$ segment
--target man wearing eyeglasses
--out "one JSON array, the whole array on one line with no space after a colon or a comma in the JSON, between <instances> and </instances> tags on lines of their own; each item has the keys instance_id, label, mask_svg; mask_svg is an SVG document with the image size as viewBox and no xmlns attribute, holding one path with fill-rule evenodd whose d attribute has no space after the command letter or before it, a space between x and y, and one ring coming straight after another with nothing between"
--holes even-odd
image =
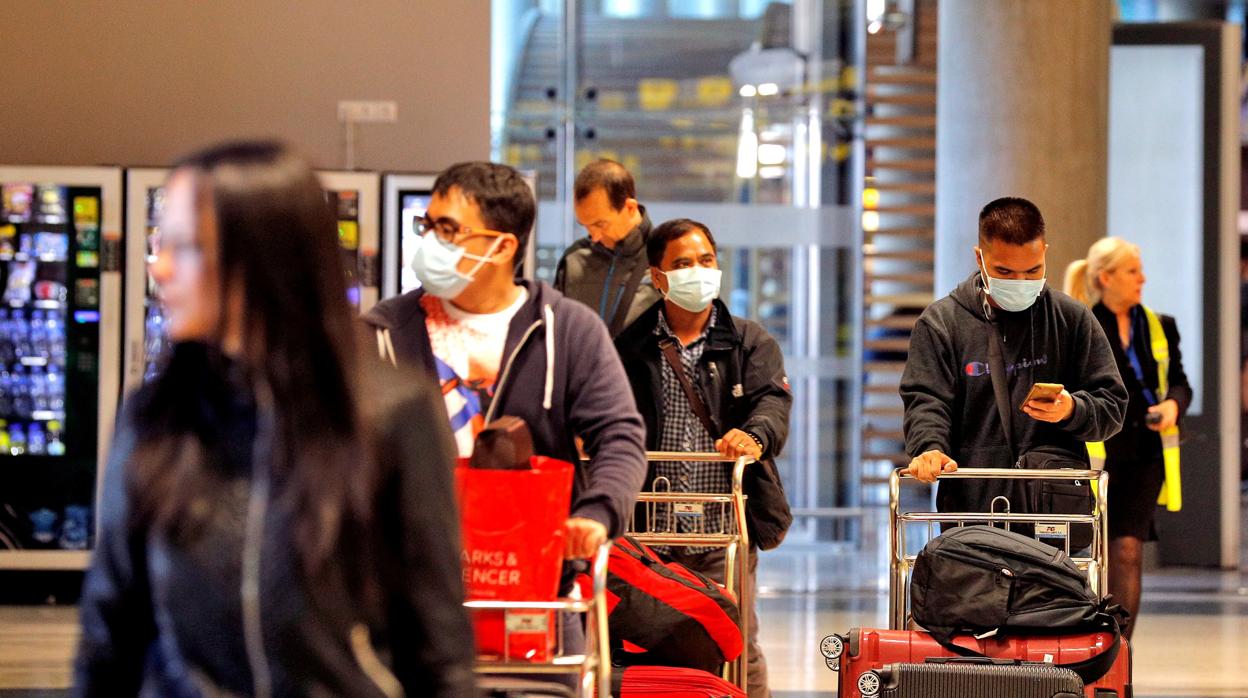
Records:
<instances>
[{"instance_id":1,"label":"man wearing eyeglasses","mask_svg":"<svg viewBox=\"0 0 1248 698\"><path fill-rule=\"evenodd\" d=\"M574 184L574 207L576 219L589 235L573 243L560 260L557 268L554 287L567 296L586 304L606 323L613 338L662 297L650 282L646 257L646 242L650 235L651 225L644 206L638 203L633 176L618 162L602 158L587 165L578 175Z\"/></svg>"},{"instance_id":2,"label":"man wearing eyeglasses","mask_svg":"<svg viewBox=\"0 0 1248 698\"><path fill-rule=\"evenodd\" d=\"M437 178L425 217L417 222L420 240L411 265L422 287L378 304L363 318L375 331L380 353L389 362L421 369L439 381L461 456L469 456L480 427L499 416L524 418L532 434L535 453L577 464L570 517L566 523L565 559L590 558L600 544L623 533L645 475L644 427L627 386L627 377L604 326L590 308L566 298L545 283L517 280L515 276L535 215L536 204L528 186L515 169L486 161L454 164ZM590 462L581 464L575 439L580 438Z\"/></svg>"}]
</instances>

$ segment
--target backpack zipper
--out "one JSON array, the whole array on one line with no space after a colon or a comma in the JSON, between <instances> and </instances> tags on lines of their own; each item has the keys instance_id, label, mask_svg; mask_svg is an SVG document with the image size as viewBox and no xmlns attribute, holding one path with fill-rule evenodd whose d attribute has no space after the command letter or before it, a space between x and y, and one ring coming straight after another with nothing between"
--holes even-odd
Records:
<instances>
[{"instance_id":1,"label":"backpack zipper","mask_svg":"<svg viewBox=\"0 0 1248 698\"><path fill-rule=\"evenodd\" d=\"M967 564L991 571L996 571L1014 580L1032 582L1039 582L1051 587L1065 591L1084 591L1080 584L1077 589L1074 584L1054 583L1054 580L1044 576L1015 574L1009 567L986 562L975 558L966 552L949 548L941 548L941 554ZM987 551L1005 557L1018 558L1019 556L1010 555L994 549ZM1035 564L1035 561L1028 559L1022 559L1018 561Z\"/></svg>"},{"instance_id":2,"label":"backpack zipper","mask_svg":"<svg viewBox=\"0 0 1248 698\"><path fill-rule=\"evenodd\" d=\"M1007 567L977 559L960 551L955 551L944 547L939 553L947 557L972 566L986 570L995 572L1012 579L1016 578L1014 572Z\"/></svg>"}]
</instances>

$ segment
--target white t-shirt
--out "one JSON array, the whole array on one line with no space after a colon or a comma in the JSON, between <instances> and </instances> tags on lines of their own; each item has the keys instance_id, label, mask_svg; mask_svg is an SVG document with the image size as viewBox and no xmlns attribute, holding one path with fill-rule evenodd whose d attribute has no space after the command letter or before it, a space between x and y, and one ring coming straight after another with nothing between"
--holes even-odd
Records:
<instances>
[{"instance_id":1,"label":"white t-shirt","mask_svg":"<svg viewBox=\"0 0 1248 698\"><path fill-rule=\"evenodd\" d=\"M438 363L439 379L460 456L465 457L471 455L474 439L484 425L484 416L503 362L503 353L511 321L529 297L527 289L519 286L519 294L514 302L499 312L483 314L469 313L429 294L424 295L421 300L426 313L426 323L433 353Z\"/></svg>"}]
</instances>

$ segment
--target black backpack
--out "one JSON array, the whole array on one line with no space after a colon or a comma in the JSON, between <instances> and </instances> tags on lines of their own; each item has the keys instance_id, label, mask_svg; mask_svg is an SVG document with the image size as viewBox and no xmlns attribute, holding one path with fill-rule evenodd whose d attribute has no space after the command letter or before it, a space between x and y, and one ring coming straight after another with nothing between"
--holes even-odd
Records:
<instances>
[{"instance_id":1,"label":"black backpack","mask_svg":"<svg viewBox=\"0 0 1248 698\"><path fill-rule=\"evenodd\" d=\"M948 649L964 656L981 655L952 641L955 634L973 634L980 638L993 635L1052 635L1112 631L1116 639L1108 650L1084 662L1062 666L1072 669L1090 684L1109 670L1117 656L1121 642L1120 627L1128 615L1119 607L1098 599L1085 575L1063 551L1020 534L988 526L976 525L951 529L930 541L915 559L910 585L912 619Z\"/></svg>"}]
</instances>

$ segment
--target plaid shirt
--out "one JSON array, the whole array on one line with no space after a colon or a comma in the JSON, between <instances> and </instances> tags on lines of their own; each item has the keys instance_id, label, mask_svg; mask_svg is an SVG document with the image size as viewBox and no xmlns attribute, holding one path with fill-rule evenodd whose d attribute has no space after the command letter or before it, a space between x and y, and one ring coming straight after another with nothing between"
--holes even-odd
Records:
<instances>
[{"instance_id":1,"label":"plaid shirt","mask_svg":"<svg viewBox=\"0 0 1248 698\"><path fill-rule=\"evenodd\" d=\"M657 446L661 451L712 452L717 435L709 435L695 413L671 365L665 360L661 360L663 414ZM731 491L731 479L724 463L674 462L655 462L654 469L656 478L667 478L672 492L707 493L727 493ZM718 533L726 531L731 519L731 505L702 504L703 513L678 513L674 515L677 533ZM713 308L707 324L700 336L686 346L681 346L671 331L664 313L660 312L655 334L661 338L672 338L676 343L685 373L695 386L709 328L716 323L717 310ZM667 506L659 506L651 526L653 531L665 528L669 519ZM686 548L687 552L702 552L712 548Z\"/></svg>"}]
</instances>

